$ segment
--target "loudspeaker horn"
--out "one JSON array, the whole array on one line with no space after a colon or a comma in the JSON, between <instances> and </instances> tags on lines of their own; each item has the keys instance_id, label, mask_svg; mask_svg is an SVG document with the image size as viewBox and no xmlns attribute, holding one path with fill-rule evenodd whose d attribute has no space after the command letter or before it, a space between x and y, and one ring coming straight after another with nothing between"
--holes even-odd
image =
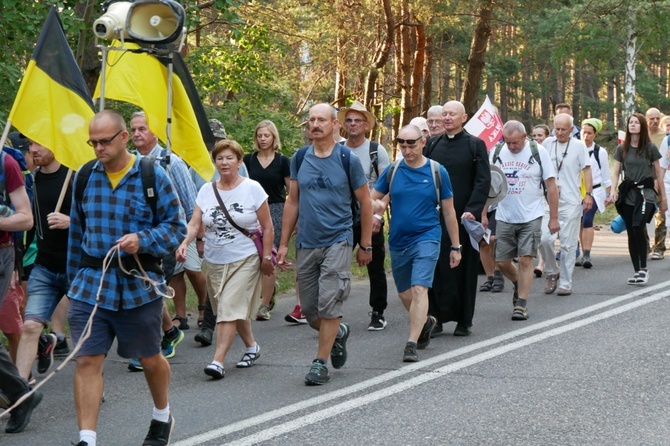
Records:
<instances>
[{"instance_id":1,"label":"loudspeaker horn","mask_svg":"<svg viewBox=\"0 0 670 446\"><path fill-rule=\"evenodd\" d=\"M132 5L131 1L114 1L105 4L106 8L106 12L101 17L94 21L93 26L94 34L99 38L109 40L122 37L127 39L128 35L125 31L128 13Z\"/></svg>"},{"instance_id":2,"label":"loudspeaker horn","mask_svg":"<svg viewBox=\"0 0 670 446\"><path fill-rule=\"evenodd\" d=\"M126 31L129 37L134 40L139 42L153 44L166 44L177 40L183 31L185 12L183 7L177 2L170 0L136 0L129 8L126 24Z\"/></svg>"}]
</instances>

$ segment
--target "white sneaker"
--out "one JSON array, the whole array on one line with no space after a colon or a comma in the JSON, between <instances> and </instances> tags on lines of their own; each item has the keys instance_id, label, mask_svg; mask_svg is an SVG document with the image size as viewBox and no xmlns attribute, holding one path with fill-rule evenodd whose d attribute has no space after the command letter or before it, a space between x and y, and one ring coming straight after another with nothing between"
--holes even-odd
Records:
<instances>
[{"instance_id":1,"label":"white sneaker","mask_svg":"<svg viewBox=\"0 0 670 446\"><path fill-rule=\"evenodd\" d=\"M638 270L637 276L638 276L635 283L637 285L644 285L648 283L649 273L649 272L644 270L640 270L639 272Z\"/></svg>"},{"instance_id":2,"label":"white sneaker","mask_svg":"<svg viewBox=\"0 0 670 446\"><path fill-rule=\"evenodd\" d=\"M639 273L637 272L633 275L634 276L627 279L627 283L630 285L635 285L637 282L638 276L639 278Z\"/></svg>"}]
</instances>

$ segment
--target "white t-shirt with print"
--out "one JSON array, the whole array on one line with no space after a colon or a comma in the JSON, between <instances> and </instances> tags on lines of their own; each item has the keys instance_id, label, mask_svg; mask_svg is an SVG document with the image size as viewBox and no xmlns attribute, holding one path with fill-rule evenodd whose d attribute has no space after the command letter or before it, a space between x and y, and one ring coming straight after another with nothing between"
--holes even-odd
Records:
<instances>
[{"instance_id":1,"label":"white t-shirt with print","mask_svg":"<svg viewBox=\"0 0 670 446\"><path fill-rule=\"evenodd\" d=\"M554 139L548 143L544 140L543 144L549 153L554 170L557 184L559 189L559 207L564 204L571 205L577 205L582 203L581 190L580 192L582 171L586 166L590 166L590 162L588 152L583 142L572 137L567 143L561 143Z\"/></svg>"},{"instance_id":2,"label":"white t-shirt with print","mask_svg":"<svg viewBox=\"0 0 670 446\"><path fill-rule=\"evenodd\" d=\"M231 225L222 211L214 194L212 184L208 183L201 188L196 199L196 203L203 213L202 220L205 227L205 242L204 257L208 262L216 264L228 264L245 258L258 253L253 241ZM256 212L266 200L268 196L258 182L245 178L240 184L231 191L217 190L231 217L237 225L251 232L260 227Z\"/></svg>"},{"instance_id":3,"label":"white t-shirt with print","mask_svg":"<svg viewBox=\"0 0 670 446\"><path fill-rule=\"evenodd\" d=\"M532 221L544 215L544 198L542 184L540 180L540 167L532 155L529 142L526 142L524 149L516 155L509 150L506 144L502 147L495 165L501 168L505 174L508 185L507 196L497 205L496 220L512 223L524 223ZM554 169L547 151L543 146L538 146L538 152L542 166L543 180L554 177ZM491 162L495 151L491 150L490 154Z\"/></svg>"}]
</instances>

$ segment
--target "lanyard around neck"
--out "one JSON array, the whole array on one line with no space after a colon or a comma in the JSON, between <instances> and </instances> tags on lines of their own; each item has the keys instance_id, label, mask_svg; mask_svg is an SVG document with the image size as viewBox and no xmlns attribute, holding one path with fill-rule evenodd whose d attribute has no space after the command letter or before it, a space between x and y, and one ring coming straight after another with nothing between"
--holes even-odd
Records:
<instances>
[{"instance_id":1,"label":"lanyard around neck","mask_svg":"<svg viewBox=\"0 0 670 446\"><path fill-rule=\"evenodd\" d=\"M561 169L562 169L563 163L568 151L570 141L569 139L564 150L559 164L558 159L558 143L557 138L554 142L554 149L556 161L557 175L557 179Z\"/></svg>"}]
</instances>

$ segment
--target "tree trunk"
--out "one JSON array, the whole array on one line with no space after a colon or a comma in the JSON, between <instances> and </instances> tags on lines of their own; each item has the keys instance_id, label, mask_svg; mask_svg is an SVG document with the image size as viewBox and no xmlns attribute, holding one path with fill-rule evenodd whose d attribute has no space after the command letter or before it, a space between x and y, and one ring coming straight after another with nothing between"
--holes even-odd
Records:
<instances>
[{"instance_id":1,"label":"tree trunk","mask_svg":"<svg viewBox=\"0 0 670 446\"><path fill-rule=\"evenodd\" d=\"M428 108L431 106L432 86L433 54L433 38L430 36L426 36L425 57L423 68L423 88L421 106L418 114L425 117Z\"/></svg>"},{"instance_id":2,"label":"tree trunk","mask_svg":"<svg viewBox=\"0 0 670 446\"><path fill-rule=\"evenodd\" d=\"M399 128L407 124L411 118L411 111L412 107L411 100L411 79L413 59L412 40L413 30L409 23L411 18L409 11L408 0L403 0L402 7L402 13L403 21L400 27L400 47L399 51L400 61L400 76L399 80L401 89L400 111Z\"/></svg>"},{"instance_id":3,"label":"tree trunk","mask_svg":"<svg viewBox=\"0 0 670 446\"><path fill-rule=\"evenodd\" d=\"M90 93L94 92L101 69L101 65L94 39L90 37L91 32L88 26L81 28L79 34L77 47L75 56L76 60ZM93 22L92 16L94 8L94 4L93 0L88 0L85 2L78 2L75 6L75 15L80 18L85 25Z\"/></svg>"},{"instance_id":4,"label":"tree trunk","mask_svg":"<svg viewBox=\"0 0 670 446\"><path fill-rule=\"evenodd\" d=\"M420 98L421 89L423 82L423 77L425 58L426 39L425 26L423 23L419 23L414 27L415 33L411 33L416 37L415 51L413 61L413 68L410 83L410 106L409 115L410 119L419 115L419 110L421 105Z\"/></svg>"},{"instance_id":5,"label":"tree trunk","mask_svg":"<svg viewBox=\"0 0 670 446\"><path fill-rule=\"evenodd\" d=\"M636 18L636 13L633 8L629 15L627 27L627 33L625 57L625 74L624 91L625 97L624 101L625 119L635 112L636 77L635 64L636 66L637 56L639 49L637 46L637 33L634 27Z\"/></svg>"},{"instance_id":6,"label":"tree trunk","mask_svg":"<svg viewBox=\"0 0 670 446\"><path fill-rule=\"evenodd\" d=\"M464 104L467 115L472 116L478 110L476 105L481 83L481 78L485 62L486 51L489 38L491 34L492 8L493 0L480 0L479 11L479 16L476 23L474 35L472 40L470 52L461 101Z\"/></svg>"},{"instance_id":7,"label":"tree trunk","mask_svg":"<svg viewBox=\"0 0 670 446\"><path fill-rule=\"evenodd\" d=\"M385 21L385 29L384 31L385 37L377 47L375 52L375 56L370 67L367 72L365 80L364 91L364 104L368 110L372 110L374 102L376 83L379 76L379 70L383 68L386 64L392 47L394 42L394 20L390 0L383 0L383 5Z\"/></svg>"}]
</instances>

